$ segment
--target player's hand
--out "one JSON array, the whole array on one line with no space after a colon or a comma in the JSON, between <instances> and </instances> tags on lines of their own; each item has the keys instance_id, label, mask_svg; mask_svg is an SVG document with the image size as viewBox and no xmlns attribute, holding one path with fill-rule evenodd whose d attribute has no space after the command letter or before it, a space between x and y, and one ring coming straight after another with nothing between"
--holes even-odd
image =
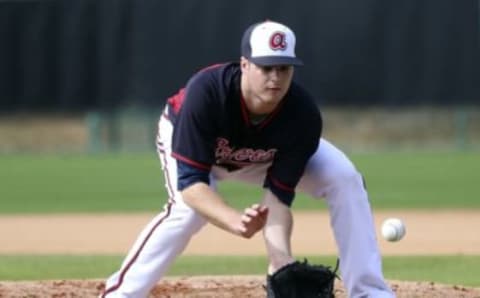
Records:
<instances>
[{"instance_id":1,"label":"player's hand","mask_svg":"<svg viewBox=\"0 0 480 298\"><path fill-rule=\"evenodd\" d=\"M268 214L268 207L263 205L253 204L253 205L245 209L241 216L240 235L245 238L250 238L257 232L261 230L264 226L266 222Z\"/></svg>"}]
</instances>

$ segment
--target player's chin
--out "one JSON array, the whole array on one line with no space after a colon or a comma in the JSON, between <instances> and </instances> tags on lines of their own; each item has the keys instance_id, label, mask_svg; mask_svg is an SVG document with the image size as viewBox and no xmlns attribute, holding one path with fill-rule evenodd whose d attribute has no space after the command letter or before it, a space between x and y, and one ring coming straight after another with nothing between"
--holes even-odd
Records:
<instances>
[{"instance_id":1,"label":"player's chin","mask_svg":"<svg viewBox=\"0 0 480 298\"><path fill-rule=\"evenodd\" d=\"M279 92L267 92L262 98L262 100L263 104L268 105L272 107L276 107L281 101L283 97L283 94Z\"/></svg>"}]
</instances>

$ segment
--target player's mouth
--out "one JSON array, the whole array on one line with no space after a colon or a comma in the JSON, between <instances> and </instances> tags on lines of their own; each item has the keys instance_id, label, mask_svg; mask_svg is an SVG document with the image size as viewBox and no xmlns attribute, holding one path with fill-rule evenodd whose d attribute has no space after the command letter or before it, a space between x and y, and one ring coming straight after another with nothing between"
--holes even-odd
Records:
<instances>
[{"instance_id":1,"label":"player's mouth","mask_svg":"<svg viewBox=\"0 0 480 298\"><path fill-rule=\"evenodd\" d=\"M269 92L276 93L281 91L281 88L279 87L267 87L267 89Z\"/></svg>"}]
</instances>

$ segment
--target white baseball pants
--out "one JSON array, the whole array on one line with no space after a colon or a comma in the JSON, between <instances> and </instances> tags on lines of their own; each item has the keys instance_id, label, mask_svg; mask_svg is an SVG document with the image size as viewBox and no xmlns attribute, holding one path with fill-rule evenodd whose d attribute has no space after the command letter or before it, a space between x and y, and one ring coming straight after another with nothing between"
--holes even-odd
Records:
<instances>
[{"instance_id":1,"label":"white baseball pants","mask_svg":"<svg viewBox=\"0 0 480 298\"><path fill-rule=\"evenodd\" d=\"M377 243L373 219L367 194L361 176L350 161L344 154L325 139L321 139L318 149L307 165L306 170L297 188L297 192L302 192L310 195L314 198L325 198L330 212L330 222L339 251L341 276L350 297L367 297L371 298L394 297L394 294L385 282L382 272L381 258ZM120 269L107 280L105 293L100 297L147 297L150 290L165 274L171 264L187 245L192 236L196 233L208 222L184 203L180 193L176 190L177 172L175 159L171 157L171 147L172 125L166 117L162 116L159 122L159 132L157 140L158 152L164 174L169 199L163 210L142 231L126 257ZM227 179L262 185L268 165L252 166L230 173L214 166L211 173L211 184L214 189L217 181Z\"/></svg>"}]
</instances>

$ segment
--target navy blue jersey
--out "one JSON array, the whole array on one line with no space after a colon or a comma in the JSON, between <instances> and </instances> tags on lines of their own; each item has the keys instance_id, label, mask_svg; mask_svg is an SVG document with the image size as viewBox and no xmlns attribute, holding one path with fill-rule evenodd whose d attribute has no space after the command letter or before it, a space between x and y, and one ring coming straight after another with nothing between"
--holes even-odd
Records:
<instances>
[{"instance_id":1,"label":"navy blue jersey","mask_svg":"<svg viewBox=\"0 0 480 298\"><path fill-rule=\"evenodd\" d=\"M270 189L281 201L290 206L294 198L295 188L303 173L307 162L317 149L322 129L322 119L314 100L301 86L293 81L286 95L277 108L259 123L253 124L250 119L248 111L240 90L240 67L238 63L228 63L213 66L200 71L191 78L184 89L168 100L169 110L169 118L174 126L172 145L172 154L178 164L178 186L180 190L198 181L208 182L208 175L212 166L219 166L231 171L255 164L272 163L266 175L263 186Z\"/></svg>"}]
</instances>

